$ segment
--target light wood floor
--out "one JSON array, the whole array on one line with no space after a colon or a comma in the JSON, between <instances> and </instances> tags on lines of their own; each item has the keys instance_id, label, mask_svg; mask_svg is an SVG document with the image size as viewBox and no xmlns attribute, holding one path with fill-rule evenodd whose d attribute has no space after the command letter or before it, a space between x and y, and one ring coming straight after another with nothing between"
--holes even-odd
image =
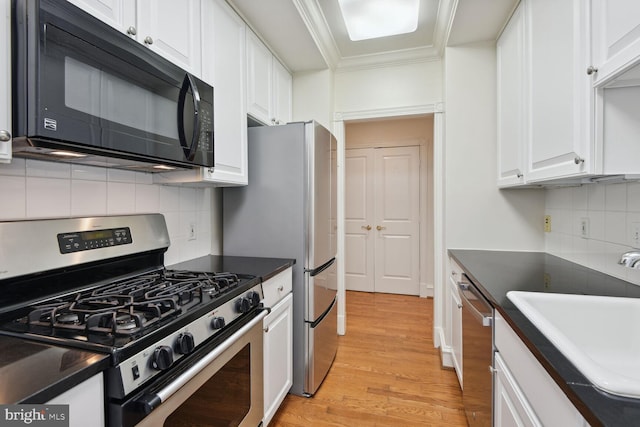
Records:
<instances>
[{"instance_id":1,"label":"light wood floor","mask_svg":"<svg viewBox=\"0 0 640 427\"><path fill-rule=\"evenodd\" d=\"M275 427L344 426L350 427L385 426L466 426L461 393L454 370L442 369L438 350L433 345L433 299L397 295L364 293L348 291L347 296L347 334L340 337L337 355L329 374L314 397L310 398L288 395L270 425Z\"/></svg>"}]
</instances>

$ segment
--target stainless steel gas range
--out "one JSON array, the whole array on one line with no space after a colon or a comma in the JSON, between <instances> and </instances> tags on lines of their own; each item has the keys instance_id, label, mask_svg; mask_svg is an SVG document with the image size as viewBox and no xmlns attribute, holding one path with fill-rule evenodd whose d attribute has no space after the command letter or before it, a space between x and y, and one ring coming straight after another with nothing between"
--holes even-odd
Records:
<instances>
[{"instance_id":1,"label":"stainless steel gas range","mask_svg":"<svg viewBox=\"0 0 640 427\"><path fill-rule=\"evenodd\" d=\"M263 410L262 379L262 319L267 314L261 303L263 297L260 278L228 272L209 273L166 269L163 264L164 254L170 243L164 216L157 214L141 215L0 222L0 333L110 355L110 365L105 374L107 423L112 426L147 425L231 425L256 426L261 423Z\"/></svg>"}]
</instances>

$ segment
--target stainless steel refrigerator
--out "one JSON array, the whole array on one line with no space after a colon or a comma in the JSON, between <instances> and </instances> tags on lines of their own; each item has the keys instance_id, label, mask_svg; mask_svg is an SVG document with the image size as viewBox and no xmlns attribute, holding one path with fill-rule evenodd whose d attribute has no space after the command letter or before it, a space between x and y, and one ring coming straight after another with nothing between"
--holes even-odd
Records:
<instances>
[{"instance_id":1,"label":"stainless steel refrigerator","mask_svg":"<svg viewBox=\"0 0 640 427\"><path fill-rule=\"evenodd\" d=\"M293 258L297 261L293 267L293 361L294 367L292 393L309 396L315 393L331 367L337 350L337 312L336 295L337 283L336 248L336 139L328 130L315 121L286 124L282 126L256 127L248 128L248 187L223 188L223 255Z\"/></svg>"}]
</instances>

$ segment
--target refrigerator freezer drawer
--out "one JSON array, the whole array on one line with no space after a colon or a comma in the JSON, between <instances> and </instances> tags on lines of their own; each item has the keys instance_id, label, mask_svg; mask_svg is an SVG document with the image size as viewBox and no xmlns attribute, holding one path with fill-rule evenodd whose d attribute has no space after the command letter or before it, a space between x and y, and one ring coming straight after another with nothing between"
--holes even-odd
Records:
<instances>
[{"instance_id":1,"label":"refrigerator freezer drawer","mask_svg":"<svg viewBox=\"0 0 640 427\"><path fill-rule=\"evenodd\" d=\"M305 386L305 393L311 395L315 393L326 376L332 364L336 354L338 342L337 329L337 304L335 299L326 314L317 324L307 323L308 351L308 363L307 376Z\"/></svg>"}]
</instances>

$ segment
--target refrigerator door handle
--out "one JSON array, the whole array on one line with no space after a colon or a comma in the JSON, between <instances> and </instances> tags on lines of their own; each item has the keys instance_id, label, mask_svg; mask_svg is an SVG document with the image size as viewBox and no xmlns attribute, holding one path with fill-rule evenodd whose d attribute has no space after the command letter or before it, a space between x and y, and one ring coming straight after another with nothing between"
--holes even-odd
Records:
<instances>
[{"instance_id":1,"label":"refrigerator door handle","mask_svg":"<svg viewBox=\"0 0 640 427\"><path fill-rule=\"evenodd\" d=\"M320 266L314 269L304 269L305 274L306 273L310 273L311 278L312 277L317 275L328 268L337 260L334 256L332 259Z\"/></svg>"},{"instance_id":2,"label":"refrigerator door handle","mask_svg":"<svg viewBox=\"0 0 640 427\"><path fill-rule=\"evenodd\" d=\"M305 320L305 323L307 323L312 327L310 328L314 328L320 324L324 318L328 315L335 304L337 302L336 301L335 298L327 309L319 318L314 321L311 321Z\"/></svg>"}]
</instances>

